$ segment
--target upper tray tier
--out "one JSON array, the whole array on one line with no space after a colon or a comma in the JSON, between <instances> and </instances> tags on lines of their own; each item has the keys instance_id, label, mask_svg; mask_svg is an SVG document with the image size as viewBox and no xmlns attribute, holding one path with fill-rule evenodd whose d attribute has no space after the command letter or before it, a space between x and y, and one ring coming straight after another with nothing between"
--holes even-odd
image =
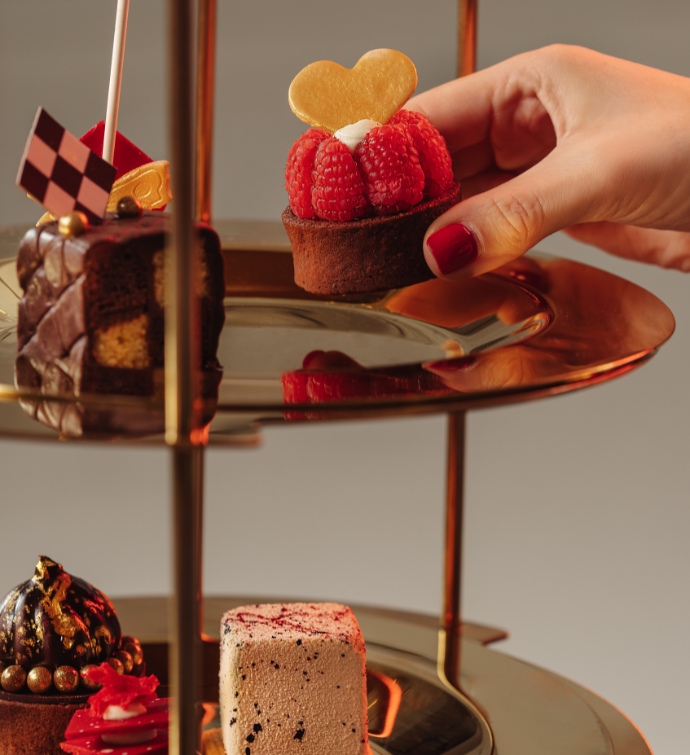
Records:
<instances>
[{"instance_id":1,"label":"upper tray tier","mask_svg":"<svg viewBox=\"0 0 690 755\"><path fill-rule=\"evenodd\" d=\"M217 442L250 443L258 424L277 421L292 422L461 410L508 403L572 390L615 377L643 363L670 337L675 326L672 314L660 300L640 287L603 271L568 260L534 254L511 263L492 274L455 283L436 280L381 294L331 299L309 295L294 285L288 243L279 224L241 221L217 224L225 252L226 322L218 355L224 370L209 438ZM23 229L10 228L0 231L0 433L13 437L72 437L159 441L163 438L151 429L162 424L162 407L154 401L108 396L36 395L15 387L16 315L19 292L13 261ZM57 421L65 407L72 407L69 428ZM110 430L109 417L121 417ZM139 428L134 432L123 432L122 427Z\"/></svg>"}]
</instances>

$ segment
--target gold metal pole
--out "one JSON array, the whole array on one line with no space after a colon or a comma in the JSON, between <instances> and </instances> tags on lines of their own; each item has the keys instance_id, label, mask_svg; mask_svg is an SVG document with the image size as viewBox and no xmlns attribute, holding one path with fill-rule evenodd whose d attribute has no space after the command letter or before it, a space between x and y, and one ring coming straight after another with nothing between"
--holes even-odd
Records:
<instances>
[{"instance_id":1,"label":"gold metal pole","mask_svg":"<svg viewBox=\"0 0 690 755\"><path fill-rule=\"evenodd\" d=\"M458 34L457 57L457 76L463 76L476 71L477 27L477 0L458 0Z\"/></svg>"},{"instance_id":2,"label":"gold metal pole","mask_svg":"<svg viewBox=\"0 0 690 755\"><path fill-rule=\"evenodd\" d=\"M443 601L437 664L439 675L445 682L456 689L460 690L461 606L461 575L465 432L465 413L458 411L448 415L447 450L446 525L445 536ZM477 0L458 0L457 76L461 76L474 72L476 68L477 14Z\"/></svg>"},{"instance_id":3,"label":"gold metal pole","mask_svg":"<svg viewBox=\"0 0 690 755\"><path fill-rule=\"evenodd\" d=\"M215 67L217 0L199 0L198 47L198 85L197 130L197 160L196 164L197 180L196 217L203 222L210 223L212 211L212 166L214 109Z\"/></svg>"},{"instance_id":4,"label":"gold metal pole","mask_svg":"<svg viewBox=\"0 0 690 755\"><path fill-rule=\"evenodd\" d=\"M165 381L166 441L172 450L173 518L173 569L174 579L170 621L171 628L169 669L171 692L171 713L169 752L173 755L191 755L199 750L199 731L197 707L201 697L201 566L200 539L203 443L199 429L200 421L194 400L197 395L199 326L198 307L194 305L198 263L194 240L195 194L194 85L195 58L194 53L195 3L188 0L169 0L168 60L171 150L170 154L172 186L174 198L170 238L166 253Z\"/></svg>"},{"instance_id":5,"label":"gold metal pole","mask_svg":"<svg viewBox=\"0 0 690 755\"><path fill-rule=\"evenodd\" d=\"M202 479L204 450L202 446L174 446L172 450L173 460L174 511L173 524L174 589L170 619L171 629L169 665L171 704L169 751L170 755L190 755L199 751L200 734L199 717L202 684L201 627L201 578L200 559L201 511Z\"/></svg>"},{"instance_id":6,"label":"gold metal pole","mask_svg":"<svg viewBox=\"0 0 690 755\"><path fill-rule=\"evenodd\" d=\"M462 530L464 475L465 426L465 412L453 412L448 417L447 454L446 526L445 537L443 602L443 610L439 638L438 668L441 678L454 688L459 690L461 630L461 608L460 604L461 588Z\"/></svg>"}]
</instances>

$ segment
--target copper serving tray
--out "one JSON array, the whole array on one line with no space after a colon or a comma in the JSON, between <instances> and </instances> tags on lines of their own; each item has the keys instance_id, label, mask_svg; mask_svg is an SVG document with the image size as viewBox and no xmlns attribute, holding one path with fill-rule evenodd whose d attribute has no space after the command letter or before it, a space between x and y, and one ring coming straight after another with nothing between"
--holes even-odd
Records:
<instances>
[{"instance_id":1,"label":"copper serving tray","mask_svg":"<svg viewBox=\"0 0 690 755\"><path fill-rule=\"evenodd\" d=\"M280 224L247 222L218 223L226 260L226 322L218 354L224 369L216 413L209 429L210 443L251 443L259 424L456 411L503 404L552 395L595 384L626 373L647 361L673 332L675 323L670 310L650 292L609 273L569 260L534 253L485 276L452 283L434 279L408 288L363 296L328 299L303 292L293 283L291 256ZM12 437L65 437L33 420L19 404L36 397L14 386L16 306L19 294L12 261L22 229L2 230L0 246L0 433ZM79 396L79 403L141 408L149 412L163 412L162 403L112 396ZM162 442L162 434L120 433L84 433L78 437ZM302 368L306 356L315 351L326 354L315 378ZM286 394L290 380L307 386L308 395L297 401ZM42 400L75 401L74 395L42 394ZM345 355L349 361L343 366L330 354Z\"/></svg>"},{"instance_id":2,"label":"copper serving tray","mask_svg":"<svg viewBox=\"0 0 690 755\"><path fill-rule=\"evenodd\" d=\"M486 647L506 636L500 629L471 624L462 624L460 687L459 691L446 684L436 665L438 622L433 616L362 606L353 607L367 642L370 737L373 752L379 755L473 755L543 753L559 755L649 755L649 748L632 723L606 701L564 678ZM167 602L161 597L123 598L115 601L122 626L139 637L144 646L148 670L167 683ZM203 700L206 717L204 742L220 742L219 721L217 714L220 616L233 607L270 598L213 596L204 600Z\"/></svg>"}]
</instances>

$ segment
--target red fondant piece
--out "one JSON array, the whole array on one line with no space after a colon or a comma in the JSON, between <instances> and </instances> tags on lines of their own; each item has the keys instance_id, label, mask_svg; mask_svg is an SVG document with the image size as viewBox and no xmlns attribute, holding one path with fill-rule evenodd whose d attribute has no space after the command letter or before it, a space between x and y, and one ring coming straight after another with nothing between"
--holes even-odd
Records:
<instances>
[{"instance_id":1,"label":"red fondant piece","mask_svg":"<svg viewBox=\"0 0 690 755\"><path fill-rule=\"evenodd\" d=\"M119 745L104 743L99 735L93 735L61 743L60 747L63 751L77 755L92 755L100 753L111 755L156 755L160 753L168 753L168 734L166 729L165 731L159 731L154 739L141 744Z\"/></svg>"},{"instance_id":2,"label":"red fondant piece","mask_svg":"<svg viewBox=\"0 0 690 755\"><path fill-rule=\"evenodd\" d=\"M90 681L101 686L98 692L89 698L90 712L96 716L102 716L109 706L119 706L125 708L138 704L147 708L157 697L156 692L159 682L155 675L137 677L130 675L117 673L109 664L104 662L99 666L91 668L86 672Z\"/></svg>"},{"instance_id":3,"label":"red fondant piece","mask_svg":"<svg viewBox=\"0 0 690 755\"><path fill-rule=\"evenodd\" d=\"M168 699L157 699L149 705L146 713L130 718L122 720L106 720L96 715L89 709L83 709L75 712L65 732L65 738L69 741L83 737L110 733L127 734L153 729L168 730Z\"/></svg>"},{"instance_id":4,"label":"red fondant piece","mask_svg":"<svg viewBox=\"0 0 690 755\"><path fill-rule=\"evenodd\" d=\"M152 162L151 158L119 132L116 133L113 164L116 168L115 180L132 170L147 163ZM105 121L101 121L94 126L79 139L82 142L98 155L102 157L104 140Z\"/></svg>"},{"instance_id":5,"label":"red fondant piece","mask_svg":"<svg viewBox=\"0 0 690 755\"><path fill-rule=\"evenodd\" d=\"M107 662L86 671L89 681L102 685L100 690L89 698L89 708L79 710L73 715L65 732L65 741L59 745L63 751L80 755L92 753L110 753L114 755L149 755L168 752L169 700L154 696L159 681L154 675L138 677L117 673ZM111 705L127 709L142 705L146 710L138 715L119 720L104 720L103 715ZM114 737L135 740L130 744L115 744L111 741L104 741L104 737Z\"/></svg>"}]
</instances>

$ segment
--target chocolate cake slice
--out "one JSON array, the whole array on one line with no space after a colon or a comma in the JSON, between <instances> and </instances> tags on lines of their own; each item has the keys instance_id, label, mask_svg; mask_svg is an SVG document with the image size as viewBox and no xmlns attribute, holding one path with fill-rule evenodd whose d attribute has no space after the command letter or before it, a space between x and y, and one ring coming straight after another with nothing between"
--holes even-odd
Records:
<instances>
[{"instance_id":1,"label":"chocolate cake slice","mask_svg":"<svg viewBox=\"0 0 690 755\"><path fill-rule=\"evenodd\" d=\"M110 213L103 223L86 229L81 235L62 235L57 220L29 230L21 243L17 260L18 279L24 293L18 309L18 351L16 363L17 385L44 394L47 400L23 402L24 407L40 420L57 429L86 430L85 424L104 430L153 431L161 422L161 416L142 416L130 410L87 410L49 401L49 397L94 394L153 397L162 397L164 352L164 246L170 218L162 213L146 212L135 217L120 217ZM210 227L200 224L196 227L201 271L197 289L201 326L199 350L202 397L214 402L221 375L216 353L224 318L223 298L224 294L223 264L218 237Z\"/></svg>"}]
</instances>

